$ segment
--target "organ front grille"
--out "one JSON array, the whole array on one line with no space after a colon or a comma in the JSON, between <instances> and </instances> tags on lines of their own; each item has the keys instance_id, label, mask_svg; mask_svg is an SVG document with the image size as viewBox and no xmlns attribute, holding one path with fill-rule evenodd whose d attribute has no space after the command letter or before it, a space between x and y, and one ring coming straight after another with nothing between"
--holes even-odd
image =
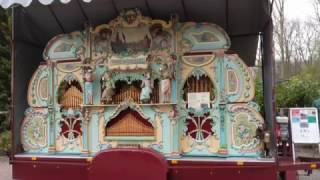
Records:
<instances>
[{"instance_id":1,"label":"organ front grille","mask_svg":"<svg viewBox=\"0 0 320 180\"><path fill-rule=\"evenodd\" d=\"M61 99L60 103L62 107L67 108L76 108L81 106L83 100L81 91L76 87L75 86L71 86L65 93L61 98Z\"/></svg>"},{"instance_id":2,"label":"organ front grille","mask_svg":"<svg viewBox=\"0 0 320 180\"><path fill-rule=\"evenodd\" d=\"M150 123L145 119L144 119L131 110L126 110L125 114L123 115L120 114L117 118L114 119L109 122L106 128L106 136L154 136L155 134L154 129ZM110 122L111 125L109 125Z\"/></svg>"},{"instance_id":3,"label":"organ front grille","mask_svg":"<svg viewBox=\"0 0 320 180\"><path fill-rule=\"evenodd\" d=\"M140 89L133 85L126 85L126 86L120 89L119 89L117 94L113 96L113 102L115 102L117 104L121 103L123 101L130 99L134 100L133 101L138 103L140 100Z\"/></svg>"}]
</instances>

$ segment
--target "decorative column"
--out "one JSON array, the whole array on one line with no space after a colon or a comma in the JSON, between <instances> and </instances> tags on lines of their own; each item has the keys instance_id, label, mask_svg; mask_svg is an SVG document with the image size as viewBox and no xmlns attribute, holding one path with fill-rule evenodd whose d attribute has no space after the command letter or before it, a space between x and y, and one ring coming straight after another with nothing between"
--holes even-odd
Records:
<instances>
[{"instance_id":1,"label":"decorative column","mask_svg":"<svg viewBox=\"0 0 320 180\"><path fill-rule=\"evenodd\" d=\"M219 104L220 120L220 148L218 151L218 153L224 155L228 154L228 149L226 133L226 121L225 123L226 118L225 117L226 111L227 97L225 91L225 72L224 65L225 67L224 60L224 53L222 52L218 54L218 58L219 64L218 68L219 68L217 72L218 72L219 82L220 100Z\"/></svg>"},{"instance_id":2,"label":"decorative column","mask_svg":"<svg viewBox=\"0 0 320 180\"><path fill-rule=\"evenodd\" d=\"M81 154L85 155L89 154L89 132L90 134L89 130L90 114L89 110L87 109L89 108L84 108L84 116L82 120L81 126L82 130L82 141L83 147L81 153Z\"/></svg>"},{"instance_id":3,"label":"decorative column","mask_svg":"<svg viewBox=\"0 0 320 180\"><path fill-rule=\"evenodd\" d=\"M50 60L47 59L47 63L49 71L48 85L49 89L48 104L49 130L49 140L48 144L49 144L48 152L51 153L55 153L56 149L56 140L55 135L56 137L55 118L55 112L56 114L55 107L55 86L54 84L55 80L54 75L55 77L54 69L55 63Z\"/></svg>"}]
</instances>

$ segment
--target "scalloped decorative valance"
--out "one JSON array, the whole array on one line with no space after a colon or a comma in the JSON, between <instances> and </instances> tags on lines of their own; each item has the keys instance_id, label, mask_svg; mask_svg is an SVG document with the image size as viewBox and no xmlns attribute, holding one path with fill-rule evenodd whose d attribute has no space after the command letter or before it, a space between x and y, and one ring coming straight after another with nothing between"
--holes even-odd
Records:
<instances>
[{"instance_id":1,"label":"scalloped decorative valance","mask_svg":"<svg viewBox=\"0 0 320 180\"><path fill-rule=\"evenodd\" d=\"M25 7L29 6L32 2L32 0L0 0L0 6L4 8L8 8L12 6L13 5L23 5L21 6ZM38 0L41 4L46 5L50 5L55 0ZM66 4L70 2L72 0L59 0L61 3ZM84 2L88 3L92 1L93 0L81 0Z\"/></svg>"}]
</instances>

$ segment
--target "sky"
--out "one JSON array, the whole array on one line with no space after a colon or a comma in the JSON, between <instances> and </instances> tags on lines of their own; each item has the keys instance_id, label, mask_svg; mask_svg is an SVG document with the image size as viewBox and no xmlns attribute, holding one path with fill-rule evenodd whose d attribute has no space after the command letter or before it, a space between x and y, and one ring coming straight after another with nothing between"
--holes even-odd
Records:
<instances>
[{"instance_id":1,"label":"sky","mask_svg":"<svg viewBox=\"0 0 320 180\"><path fill-rule=\"evenodd\" d=\"M313 10L313 0L286 0L285 14L286 14L288 18L293 19L299 19L303 20L312 16Z\"/></svg>"}]
</instances>

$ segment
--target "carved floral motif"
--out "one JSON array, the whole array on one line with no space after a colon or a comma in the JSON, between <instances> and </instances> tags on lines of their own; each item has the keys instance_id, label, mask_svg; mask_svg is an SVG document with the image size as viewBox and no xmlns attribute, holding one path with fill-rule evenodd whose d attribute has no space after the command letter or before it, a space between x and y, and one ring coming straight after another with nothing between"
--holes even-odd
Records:
<instances>
[{"instance_id":1,"label":"carved floral motif","mask_svg":"<svg viewBox=\"0 0 320 180\"><path fill-rule=\"evenodd\" d=\"M233 148L241 152L255 152L259 151L261 147L261 143L259 138L257 136L256 131L257 133L257 129L262 123L263 125L263 120L261 116L256 110L245 104L238 104L234 105L230 105L229 110L229 111L231 115L231 132L232 148Z\"/></svg>"},{"instance_id":2,"label":"carved floral motif","mask_svg":"<svg viewBox=\"0 0 320 180\"><path fill-rule=\"evenodd\" d=\"M38 109L33 108L29 108L26 112L26 116L24 120L23 121L21 128L22 132L21 131L22 144L25 151L36 152L40 152L45 148L47 147L47 127L48 124L47 119L47 115L48 111L44 108Z\"/></svg>"}]
</instances>

